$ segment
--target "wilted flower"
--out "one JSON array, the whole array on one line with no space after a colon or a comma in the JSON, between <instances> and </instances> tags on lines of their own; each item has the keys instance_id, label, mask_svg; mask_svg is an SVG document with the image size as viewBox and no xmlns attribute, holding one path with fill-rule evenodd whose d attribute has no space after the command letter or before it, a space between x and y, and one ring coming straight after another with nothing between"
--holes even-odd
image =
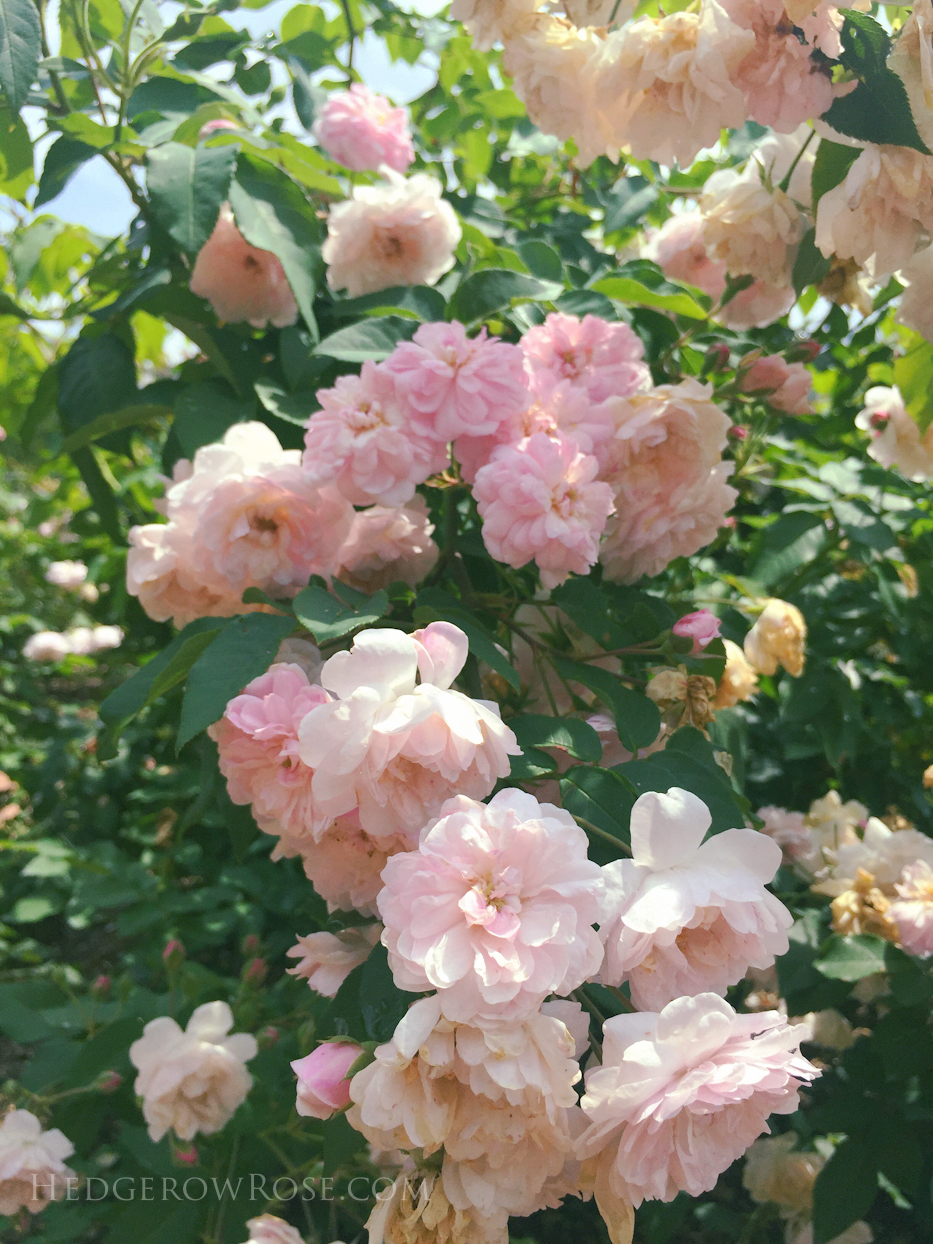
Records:
<instances>
[{"instance_id":1,"label":"wilted flower","mask_svg":"<svg viewBox=\"0 0 933 1244\"><path fill-rule=\"evenodd\" d=\"M711 701L716 691L716 682L706 675L688 675L685 665L674 668L664 667L654 672L645 689L645 694L659 706L665 724L671 731L683 725L695 726L702 729L715 719Z\"/></svg>"},{"instance_id":2,"label":"wilted flower","mask_svg":"<svg viewBox=\"0 0 933 1244\"><path fill-rule=\"evenodd\" d=\"M39 1119L28 1110L14 1109L0 1119L0 1215L11 1216L23 1208L32 1213L40 1212L52 1201L64 1198L68 1190L68 1180L78 1178L63 1161L74 1153L74 1146L59 1129L43 1130Z\"/></svg>"},{"instance_id":3,"label":"wilted flower","mask_svg":"<svg viewBox=\"0 0 933 1244\"><path fill-rule=\"evenodd\" d=\"M362 83L353 83L347 91L333 94L323 106L312 128L312 133L330 157L347 168L355 171L379 169L381 165L386 165L400 174L405 172L415 157L406 109L392 106L384 96L375 93Z\"/></svg>"},{"instance_id":4,"label":"wilted flower","mask_svg":"<svg viewBox=\"0 0 933 1244\"><path fill-rule=\"evenodd\" d=\"M794 677L799 677L804 670L807 629L803 615L797 607L777 598L769 598L762 603L763 607L754 625L744 639L744 653L753 668L760 673L770 675L776 673L779 664Z\"/></svg>"},{"instance_id":5,"label":"wilted flower","mask_svg":"<svg viewBox=\"0 0 933 1244\"><path fill-rule=\"evenodd\" d=\"M756 1140L746 1152L742 1183L757 1203L771 1202L779 1206L783 1217L807 1213L813 1208L813 1187L817 1175L827 1160L818 1153L797 1151L798 1135L791 1131L780 1135Z\"/></svg>"},{"instance_id":6,"label":"wilted flower","mask_svg":"<svg viewBox=\"0 0 933 1244\"><path fill-rule=\"evenodd\" d=\"M279 259L271 252L251 246L239 231L229 206L223 205L211 236L198 253L189 285L193 293L208 300L219 320L234 322L245 321L260 329L271 323L274 327L284 327L296 323L298 308Z\"/></svg>"}]
</instances>

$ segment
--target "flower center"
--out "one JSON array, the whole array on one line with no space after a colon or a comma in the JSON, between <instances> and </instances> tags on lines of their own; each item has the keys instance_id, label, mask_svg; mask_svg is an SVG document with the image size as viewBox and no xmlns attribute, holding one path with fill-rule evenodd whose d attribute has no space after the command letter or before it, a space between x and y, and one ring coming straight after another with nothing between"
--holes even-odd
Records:
<instances>
[{"instance_id":1,"label":"flower center","mask_svg":"<svg viewBox=\"0 0 933 1244\"><path fill-rule=\"evenodd\" d=\"M350 430L357 435L372 431L387 424L381 405L376 401L362 401L348 412L347 423Z\"/></svg>"},{"instance_id":2,"label":"flower center","mask_svg":"<svg viewBox=\"0 0 933 1244\"><path fill-rule=\"evenodd\" d=\"M497 881L489 877L477 879L458 903L470 926L481 926L492 935L513 940L519 931L521 904L519 897L501 878Z\"/></svg>"}]
</instances>

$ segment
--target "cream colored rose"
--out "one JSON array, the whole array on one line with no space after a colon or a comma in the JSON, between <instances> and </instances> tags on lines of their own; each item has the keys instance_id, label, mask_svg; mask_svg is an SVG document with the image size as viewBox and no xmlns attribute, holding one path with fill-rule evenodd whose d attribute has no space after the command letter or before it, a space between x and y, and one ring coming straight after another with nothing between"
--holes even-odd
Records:
<instances>
[{"instance_id":1,"label":"cream colored rose","mask_svg":"<svg viewBox=\"0 0 933 1244\"><path fill-rule=\"evenodd\" d=\"M541 7L541 0L452 0L449 16L454 20L462 22L473 37L474 46L480 51L487 51L497 42L505 42L520 35L532 26Z\"/></svg>"},{"instance_id":2,"label":"cream colored rose","mask_svg":"<svg viewBox=\"0 0 933 1244\"><path fill-rule=\"evenodd\" d=\"M813 1201L813 1187L817 1174L826 1161L819 1153L794 1151L799 1139L793 1131L781 1135L755 1141L746 1153L742 1181L752 1198L759 1203L771 1202L779 1206L783 1217L810 1212Z\"/></svg>"},{"instance_id":3,"label":"cream colored rose","mask_svg":"<svg viewBox=\"0 0 933 1244\"><path fill-rule=\"evenodd\" d=\"M13 1215L23 1208L32 1213L40 1212L51 1201L64 1198L68 1190L68 1179L76 1179L75 1173L63 1161L74 1153L73 1145L59 1129L43 1131L39 1119L28 1110L13 1109L0 1120L0 1215Z\"/></svg>"},{"instance_id":4,"label":"cream colored rose","mask_svg":"<svg viewBox=\"0 0 933 1244\"><path fill-rule=\"evenodd\" d=\"M749 663L742 648L728 639L723 639L726 655L726 664L718 685L713 704L714 709L730 708L741 702L749 700L756 694L758 685L758 675Z\"/></svg>"},{"instance_id":5,"label":"cream colored rose","mask_svg":"<svg viewBox=\"0 0 933 1244\"><path fill-rule=\"evenodd\" d=\"M744 654L754 669L763 674L773 675L780 665L796 678L803 673L805 661L806 622L800 610L787 602L774 598L768 598L756 622L744 640Z\"/></svg>"},{"instance_id":6,"label":"cream colored rose","mask_svg":"<svg viewBox=\"0 0 933 1244\"><path fill-rule=\"evenodd\" d=\"M756 166L742 175L725 169L709 178L700 205L703 216L703 240L711 258L725 265L726 271L735 276L750 275L781 289L790 286L797 247L805 230L804 218L787 194L776 187L767 189Z\"/></svg>"},{"instance_id":7,"label":"cream colored rose","mask_svg":"<svg viewBox=\"0 0 933 1244\"><path fill-rule=\"evenodd\" d=\"M906 89L911 113L920 136L927 147L933 149L933 5L930 0L918 0L903 26L886 65L900 77Z\"/></svg>"},{"instance_id":8,"label":"cream colored rose","mask_svg":"<svg viewBox=\"0 0 933 1244\"><path fill-rule=\"evenodd\" d=\"M170 1129L182 1140L191 1140L197 1133L212 1134L223 1127L246 1097L253 1081L244 1064L255 1056L259 1047L253 1035L242 1033L228 1035L234 1021L229 1005L219 1000L197 1007L184 1030L171 1017L160 1017L145 1025L144 1035L130 1046L130 1060L139 1071L134 1091L143 1098L143 1112L152 1141L158 1142Z\"/></svg>"}]
</instances>

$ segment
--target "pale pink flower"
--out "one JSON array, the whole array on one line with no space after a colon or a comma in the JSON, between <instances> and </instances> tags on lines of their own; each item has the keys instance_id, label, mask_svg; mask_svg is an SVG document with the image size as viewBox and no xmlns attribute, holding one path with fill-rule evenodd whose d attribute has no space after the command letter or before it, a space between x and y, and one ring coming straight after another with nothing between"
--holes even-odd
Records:
<instances>
[{"instance_id":1,"label":"pale pink flower","mask_svg":"<svg viewBox=\"0 0 933 1244\"><path fill-rule=\"evenodd\" d=\"M792 862L799 858L804 858L810 855L814 847L811 831L806 823L804 814L773 806L766 806L759 809L757 815L764 823L761 832L769 836L781 848L785 861Z\"/></svg>"},{"instance_id":2,"label":"pale pink flower","mask_svg":"<svg viewBox=\"0 0 933 1244\"><path fill-rule=\"evenodd\" d=\"M715 300L719 299L726 287L725 264L714 262L708 255L703 234L703 215L698 211L688 211L671 216L661 228L648 237L644 252L646 257L656 262L668 278L695 286Z\"/></svg>"},{"instance_id":3,"label":"pale pink flower","mask_svg":"<svg viewBox=\"0 0 933 1244\"><path fill-rule=\"evenodd\" d=\"M259 329L269 324L279 328L294 324L298 315L298 308L279 259L271 252L249 245L237 227L230 206L223 205L211 236L197 255L190 283L191 291L210 303L219 320L231 322L246 321Z\"/></svg>"},{"instance_id":4,"label":"pale pink flower","mask_svg":"<svg viewBox=\"0 0 933 1244\"><path fill-rule=\"evenodd\" d=\"M796 293L790 284L774 285L757 278L748 286L739 292L717 311L714 318L733 330L741 330L753 327L766 327L788 313L796 300Z\"/></svg>"},{"instance_id":5,"label":"pale pink flower","mask_svg":"<svg viewBox=\"0 0 933 1244\"><path fill-rule=\"evenodd\" d=\"M738 493L726 483L733 467L721 458L731 420L712 400L712 387L688 378L676 386L662 385L647 393L607 401L618 427L610 449L610 468L604 475L614 489L615 513L607 525L599 556L611 580L632 583L642 576L658 574L674 557L692 554L715 537Z\"/></svg>"},{"instance_id":6,"label":"pale pink flower","mask_svg":"<svg viewBox=\"0 0 933 1244\"><path fill-rule=\"evenodd\" d=\"M899 76L906 89L910 110L921 138L929 149L933 140L933 120L930 115L933 110L933 10L929 0L919 0L902 26L887 61L887 67Z\"/></svg>"},{"instance_id":7,"label":"pale pink flower","mask_svg":"<svg viewBox=\"0 0 933 1244\"><path fill-rule=\"evenodd\" d=\"M745 99L729 79L754 44L754 35L735 24L717 0L704 0L699 13L679 12L656 18L643 16L608 35L591 68L593 97L608 144L615 147L630 146L632 157L688 167L702 148L715 146L723 128L740 128L747 118Z\"/></svg>"},{"instance_id":8,"label":"pale pink flower","mask_svg":"<svg viewBox=\"0 0 933 1244\"><path fill-rule=\"evenodd\" d=\"M927 860L919 859L915 863L905 866L895 887L898 897L887 910L887 917L896 924L900 944L911 954L925 958L933 955L933 868Z\"/></svg>"},{"instance_id":9,"label":"pale pink flower","mask_svg":"<svg viewBox=\"0 0 933 1244\"><path fill-rule=\"evenodd\" d=\"M874 386L865 393L865 408L856 417L856 426L870 433L872 440L868 450L869 455L883 467L896 468L908 479L920 482L933 476L933 433L929 430L921 437L919 426L907 410L899 389L880 386Z\"/></svg>"},{"instance_id":10,"label":"pale pink flower","mask_svg":"<svg viewBox=\"0 0 933 1244\"><path fill-rule=\"evenodd\" d=\"M456 321L421 324L411 341L398 344L384 365L396 382L398 397L409 413L410 422L418 432L445 443L463 435L484 435L492 433L506 420L527 408L531 401L520 348L487 335L484 327L475 338L468 338L463 325Z\"/></svg>"},{"instance_id":11,"label":"pale pink flower","mask_svg":"<svg viewBox=\"0 0 933 1244\"><path fill-rule=\"evenodd\" d=\"M915 254L898 275L898 279L906 285L898 304L897 321L914 330L929 341L933 341L933 246L926 246Z\"/></svg>"},{"instance_id":12,"label":"pale pink flower","mask_svg":"<svg viewBox=\"0 0 933 1244\"><path fill-rule=\"evenodd\" d=\"M492 557L518 569L534 559L539 569L542 585L551 588L563 582L571 572L585 574L597 559L599 540L613 507L610 485L596 479L600 467L595 457L580 453L576 443L559 433L551 437L541 431L514 445L495 448L487 465L478 470L472 490L483 522L483 540Z\"/></svg>"},{"instance_id":13,"label":"pale pink flower","mask_svg":"<svg viewBox=\"0 0 933 1244\"><path fill-rule=\"evenodd\" d=\"M191 544L197 516L192 508L174 515L172 522L132 527L128 533L127 588L129 594L138 597L145 612L156 621L172 620L179 629L196 618L209 616L228 617L246 609L231 590L212 589L204 584L191 569Z\"/></svg>"},{"instance_id":14,"label":"pale pink flower","mask_svg":"<svg viewBox=\"0 0 933 1244\"><path fill-rule=\"evenodd\" d=\"M337 566L334 573L335 578L369 594L400 581L415 587L425 579L437 562L439 550L432 538L434 527L429 519L426 502L419 494L403 505L391 508L376 506L356 512L348 537L336 554Z\"/></svg>"},{"instance_id":15,"label":"pale pink flower","mask_svg":"<svg viewBox=\"0 0 933 1244\"><path fill-rule=\"evenodd\" d=\"M258 826L268 833L285 835L293 844L295 839L302 844L319 836L331 819L318 813L312 791L313 772L299 758L298 733L301 722L315 706L331 701L329 694L319 685L310 683L307 673L297 664L275 664L265 673L250 682L242 694L229 701L223 719L209 727L209 736L218 744L220 769L227 781L228 795L236 805L250 804Z\"/></svg>"},{"instance_id":16,"label":"pale pink flower","mask_svg":"<svg viewBox=\"0 0 933 1244\"><path fill-rule=\"evenodd\" d=\"M246 1244L304 1244L303 1238L295 1228L276 1216L267 1214L246 1221L246 1227L250 1233Z\"/></svg>"},{"instance_id":17,"label":"pale pink flower","mask_svg":"<svg viewBox=\"0 0 933 1244\"><path fill-rule=\"evenodd\" d=\"M150 1138L156 1143L171 1129L182 1140L191 1140L197 1133L212 1134L223 1127L246 1097L253 1080L244 1066L259 1051L255 1037L246 1033L229 1034L234 1021L229 1005L217 1000L197 1007L183 1031L172 1017L162 1016L146 1024L142 1037L130 1046L129 1059L139 1071L133 1090L143 1098L143 1112Z\"/></svg>"},{"instance_id":18,"label":"pale pink flower","mask_svg":"<svg viewBox=\"0 0 933 1244\"><path fill-rule=\"evenodd\" d=\"M385 887L377 902L386 927L383 935L397 985L416 992L434 987L442 992L441 1004L447 1017L466 1021L485 1011L516 1017L536 1009L549 992L568 993L596 970L600 958L599 939L590 926L599 918L603 896L602 873L586 857L586 836L569 814L517 790L503 790L484 806L460 794L443 805L440 818L424 829L418 851L391 858L383 873Z\"/></svg>"},{"instance_id":19,"label":"pale pink flower","mask_svg":"<svg viewBox=\"0 0 933 1244\"><path fill-rule=\"evenodd\" d=\"M376 502L390 506L411 500L416 486L444 468L449 458L443 443L413 426L410 408L403 395L398 394L393 375L383 366L365 361L359 376L348 375L338 378L334 387L316 393L322 408L310 417L305 435L303 467L309 481L318 486L332 483L348 501L362 506Z\"/></svg>"},{"instance_id":20,"label":"pale pink flower","mask_svg":"<svg viewBox=\"0 0 933 1244\"><path fill-rule=\"evenodd\" d=\"M450 11L451 20L462 22L473 36L475 47L480 51L488 51L495 42L512 40L524 31L534 26L536 16L541 6L541 0L452 0Z\"/></svg>"},{"instance_id":21,"label":"pale pink flower","mask_svg":"<svg viewBox=\"0 0 933 1244\"><path fill-rule=\"evenodd\" d=\"M52 631L41 631L35 633L27 639L23 647L23 655L27 660L47 662L58 662L71 653L72 648L64 634Z\"/></svg>"},{"instance_id":22,"label":"pale pink flower","mask_svg":"<svg viewBox=\"0 0 933 1244\"><path fill-rule=\"evenodd\" d=\"M650 371L643 359L644 349L640 338L625 323L613 323L589 313L581 320L576 316L552 311L541 325L529 329L522 338L521 345L537 393L549 394L555 385L565 381L584 390L591 401L597 403L612 395L626 396L650 387Z\"/></svg>"},{"instance_id":23,"label":"pale pink flower","mask_svg":"<svg viewBox=\"0 0 933 1244\"><path fill-rule=\"evenodd\" d=\"M99 625L92 627L74 627L65 632L62 637L67 645L69 652L81 655L93 655L100 651L120 648L125 635L120 627L111 625Z\"/></svg>"},{"instance_id":24,"label":"pale pink flower","mask_svg":"<svg viewBox=\"0 0 933 1244\"><path fill-rule=\"evenodd\" d=\"M286 952L288 957L297 958L301 961L293 968L286 969L289 974L307 979L310 989L323 996L333 998L350 973L367 960L372 949L379 942L381 927L378 923L347 929L336 934L318 932L305 936L298 935L297 944Z\"/></svg>"},{"instance_id":25,"label":"pale pink flower","mask_svg":"<svg viewBox=\"0 0 933 1244\"><path fill-rule=\"evenodd\" d=\"M768 187L762 179L759 166L755 162L742 175L731 169L720 170L708 179L700 203L703 220L703 240L710 257L724 265L727 272L734 276L750 275L773 287L788 287L792 285L792 270L797 247L806 229L804 218L794 202L777 186Z\"/></svg>"},{"instance_id":26,"label":"pale pink flower","mask_svg":"<svg viewBox=\"0 0 933 1244\"><path fill-rule=\"evenodd\" d=\"M577 1145L582 1157L596 1157L614 1193L639 1205L644 1199L672 1200L682 1190L694 1197L712 1188L719 1177L767 1127L768 1115L793 1113L798 1107L798 1087L820 1074L799 1052L802 1028L790 1025L775 1011L741 1015L715 994L673 1000L660 1012L617 1015L603 1025L603 1064L586 1073L586 1091L581 1104L592 1123Z\"/></svg>"},{"instance_id":27,"label":"pale pink flower","mask_svg":"<svg viewBox=\"0 0 933 1244\"><path fill-rule=\"evenodd\" d=\"M699 655L713 639L720 638L720 620L708 610L702 609L679 618L672 628L673 634L682 637L690 637L693 641L692 655Z\"/></svg>"},{"instance_id":28,"label":"pale pink flower","mask_svg":"<svg viewBox=\"0 0 933 1244\"><path fill-rule=\"evenodd\" d=\"M43 1130L39 1119L27 1109L13 1109L0 1118L0 1215L12 1216L22 1209L36 1214L52 1201L64 1198L69 1190L68 1180L77 1181L76 1173L63 1162L74 1153L74 1146L59 1129Z\"/></svg>"},{"instance_id":29,"label":"pale pink flower","mask_svg":"<svg viewBox=\"0 0 933 1244\"><path fill-rule=\"evenodd\" d=\"M770 406L793 415L812 414L812 378L804 363L788 363L780 354L762 356L755 361L742 378L740 386L744 392L763 395Z\"/></svg>"},{"instance_id":30,"label":"pale pink flower","mask_svg":"<svg viewBox=\"0 0 933 1244\"><path fill-rule=\"evenodd\" d=\"M470 698L450 688L469 654L465 633L449 623L435 622L411 636L389 628L365 630L356 636L351 650L337 653L326 662L321 673L322 684L335 697L331 703L319 705L304 718L299 731L299 757L315 771L311 789L322 813L334 818L358 808L361 827L372 836L391 837L401 831L417 833L455 790L482 799L509 770L508 756L519 753L514 734L500 721L498 705Z\"/></svg>"},{"instance_id":31,"label":"pale pink flower","mask_svg":"<svg viewBox=\"0 0 933 1244\"><path fill-rule=\"evenodd\" d=\"M361 1049L357 1044L348 1042L324 1042L308 1055L290 1063L298 1079L296 1108L299 1115L325 1120L350 1104L350 1081L347 1074L360 1055Z\"/></svg>"},{"instance_id":32,"label":"pale pink flower","mask_svg":"<svg viewBox=\"0 0 933 1244\"><path fill-rule=\"evenodd\" d=\"M735 23L755 35L755 45L731 73L731 80L744 94L750 116L756 121L783 133L790 133L809 118L822 116L834 99L831 78L810 55L814 49L810 41L801 42L794 33L794 24L785 16L783 0L724 0L724 6Z\"/></svg>"},{"instance_id":33,"label":"pale pink flower","mask_svg":"<svg viewBox=\"0 0 933 1244\"><path fill-rule=\"evenodd\" d=\"M328 283L332 289L346 289L351 298L397 285L433 284L454 265L454 251L463 233L452 207L441 196L441 183L423 172L406 179L386 166L384 181L376 186L355 186L350 200L331 206L328 221L328 236L322 248L322 259L328 266Z\"/></svg>"},{"instance_id":34,"label":"pale pink flower","mask_svg":"<svg viewBox=\"0 0 933 1244\"><path fill-rule=\"evenodd\" d=\"M51 562L45 574L46 581L55 586L59 586L69 590L77 591L86 580L88 572L87 566L81 561L68 560Z\"/></svg>"},{"instance_id":35,"label":"pale pink flower","mask_svg":"<svg viewBox=\"0 0 933 1244\"><path fill-rule=\"evenodd\" d=\"M397 852L411 850L417 841L417 833L401 832L391 836L371 836L360 827L358 813L354 812L337 818L317 840L312 842L306 837L294 839L283 833L271 858L300 853L305 873L317 892L326 902L329 910L355 910L367 915L377 915L376 898L382 887L381 873L388 858Z\"/></svg>"},{"instance_id":36,"label":"pale pink flower","mask_svg":"<svg viewBox=\"0 0 933 1244\"><path fill-rule=\"evenodd\" d=\"M385 97L373 92L363 84L353 83L348 91L332 94L324 105L312 127L312 133L330 157L343 166L354 171L378 170L382 164L402 174L416 158L405 108L393 107Z\"/></svg>"},{"instance_id":37,"label":"pale pink flower","mask_svg":"<svg viewBox=\"0 0 933 1244\"><path fill-rule=\"evenodd\" d=\"M607 950L601 977L613 985L629 980L633 1002L642 1010L659 1009L678 996L708 991L720 993L743 978L747 967L765 968L788 949L787 932L793 920L785 906L764 888L781 864L781 850L769 837L748 829L731 829L702 842L712 820L706 804L690 792L674 787L665 794L651 792L638 797L631 814L632 860L616 860L603 868L607 889L607 918L599 931Z\"/></svg>"}]
</instances>

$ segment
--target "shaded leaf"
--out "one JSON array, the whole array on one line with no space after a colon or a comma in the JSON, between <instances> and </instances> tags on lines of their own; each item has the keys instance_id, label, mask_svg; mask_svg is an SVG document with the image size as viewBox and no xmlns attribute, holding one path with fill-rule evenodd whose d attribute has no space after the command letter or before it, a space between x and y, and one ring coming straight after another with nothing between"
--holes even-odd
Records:
<instances>
[{"instance_id":1,"label":"shaded leaf","mask_svg":"<svg viewBox=\"0 0 933 1244\"><path fill-rule=\"evenodd\" d=\"M174 141L152 149L147 155L147 186L156 218L183 251L192 258L203 246L210 236L216 224L221 206L227 198L237 154L235 146L191 147Z\"/></svg>"}]
</instances>

